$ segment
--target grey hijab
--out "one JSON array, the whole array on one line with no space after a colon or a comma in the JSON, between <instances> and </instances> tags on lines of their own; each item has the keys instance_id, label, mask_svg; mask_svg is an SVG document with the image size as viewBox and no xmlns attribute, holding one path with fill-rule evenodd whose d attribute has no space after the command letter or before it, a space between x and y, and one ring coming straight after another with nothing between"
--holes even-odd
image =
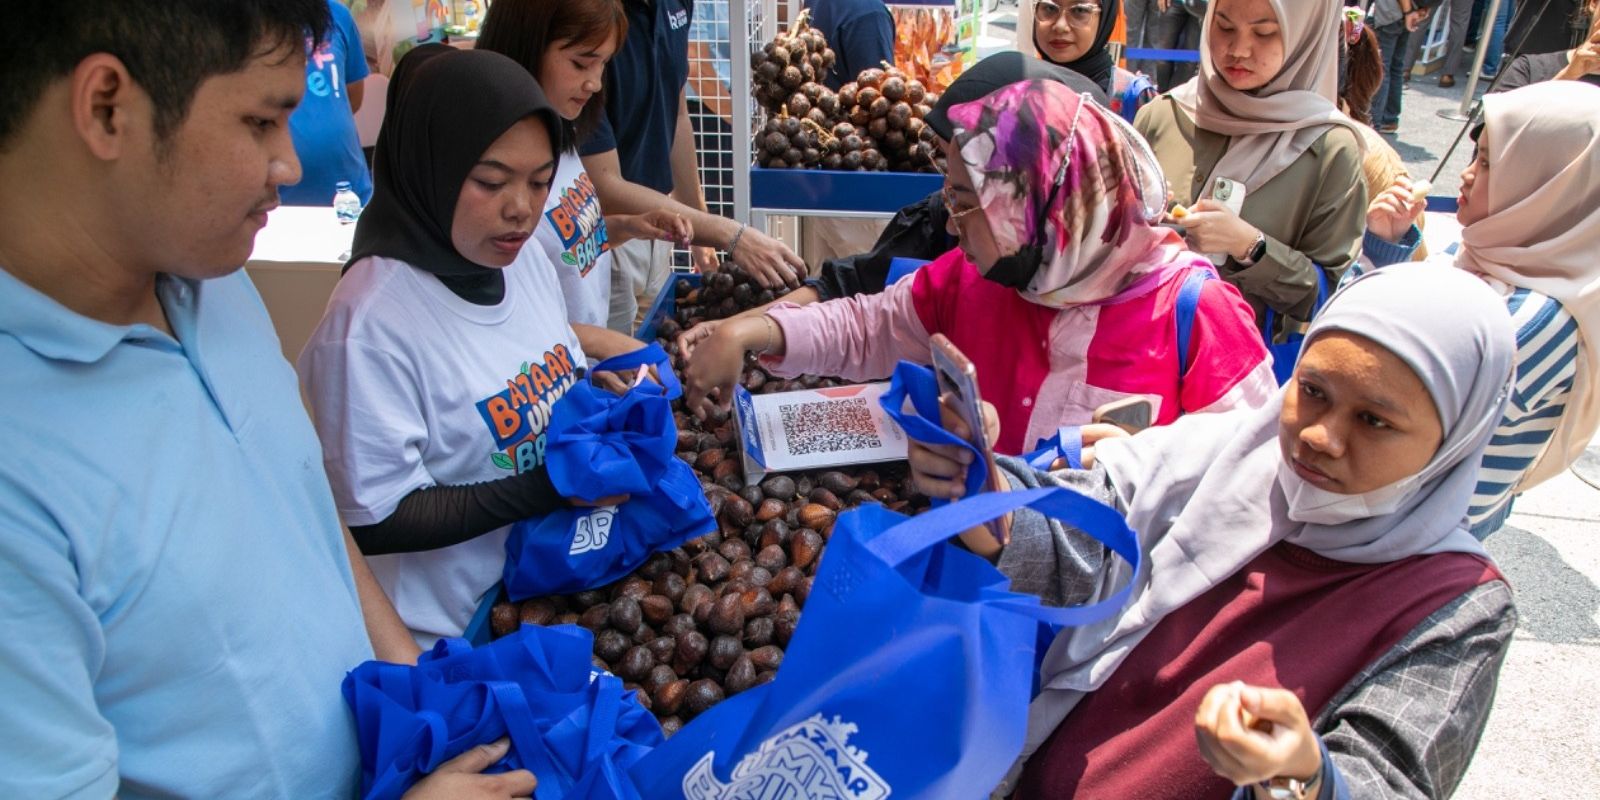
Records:
<instances>
[{"instance_id":1,"label":"grey hijab","mask_svg":"<svg viewBox=\"0 0 1600 800\"><path fill-rule=\"evenodd\" d=\"M1097 625L1067 630L1055 639L1042 665L1041 692L1031 707L1027 742L1012 776L1086 693L1098 689L1161 618L1186 605L1280 541L1289 541L1336 561L1379 564L1421 554L1449 552L1485 553L1466 527L1465 517L1485 449L1508 400L1515 348L1514 333L1502 300L1482 280L1451 266L1419 265L1402 270L1374 270L1340 290L1313 324L1306 341L1333 330L1368 337L1408 363L1429 390L1440 416L1444 438L1438 451L1414 480L1414 488L1393 513L1335 525L1304 524L1291 520L1277 477L1282 458L1278 437L1283 392L1299 389L1292 380L1265 408L1218 414L1194 414L1131 438L1102 442L1095 450L1147 554L1148 570L1133 577L1119 559L1096 593L1107 596L1128 581L1136 581L1134 598L1122 614Z\"/></svg>"}]
</instances>

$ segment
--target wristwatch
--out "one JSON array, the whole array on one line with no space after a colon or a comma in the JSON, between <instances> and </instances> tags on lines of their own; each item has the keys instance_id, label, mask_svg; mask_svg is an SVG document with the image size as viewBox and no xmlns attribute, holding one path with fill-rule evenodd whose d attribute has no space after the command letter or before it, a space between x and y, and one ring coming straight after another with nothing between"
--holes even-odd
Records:
<instances>
[{"instance_id":1,"label":"wristwatch","mask_svg":"<svg viewBox=\"0 0 1600 800\"><path fill-rule=\"evenodd\" d=\"M1265 790L1272 800L1308 800L1318 795L1324 767L1320 764L1317 769L1309 778L1303 779L1276 777L1260 782L1259 787Z\"/></svg>"},{"instance_id":2,"label":"wristwatch","mask_svg":"<svg viewBox=\"0 0 1600 800\"><path fill-rule=\"evenodd\" d=\"M1264 233L1258 233L1256 241L1244 258L1235 260L1242 266L1248 267L1252 266L1265 256L1267 249L1267 241Z\"/></svg>"}]
</instances>

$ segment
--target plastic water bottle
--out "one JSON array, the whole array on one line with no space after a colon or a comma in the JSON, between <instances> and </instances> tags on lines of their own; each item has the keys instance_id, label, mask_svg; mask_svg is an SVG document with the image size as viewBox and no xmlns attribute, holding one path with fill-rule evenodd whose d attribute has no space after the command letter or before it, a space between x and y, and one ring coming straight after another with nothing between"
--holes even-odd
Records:
<instances>
[{"instance_id":1,"label":"plastic water bottle","mask_svg":"<svg viewBox=\"0 0 1600 800\"><path fill-rule=\"evenodd\" d=\"M351 224L356 222L362 210L362 206L359 196L353 191L350 181L339 181L336 185L336 191L333 201L333 205L338 221L342 224Z\"/></svg>"}]
</instances>

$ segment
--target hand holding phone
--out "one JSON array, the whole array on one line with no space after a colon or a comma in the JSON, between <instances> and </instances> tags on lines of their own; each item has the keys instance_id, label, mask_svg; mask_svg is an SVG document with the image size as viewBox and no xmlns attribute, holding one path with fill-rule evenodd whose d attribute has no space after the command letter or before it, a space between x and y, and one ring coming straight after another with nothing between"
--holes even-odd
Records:
<instances>
[{"instance_id":1,"label":"hand holding phone","mask_svg":"<svg viewBox=\"0 0 1600 800\"><path fill-rule=\"evenodd\" d=\"M933 365L942 400L950 405L968 429L968 441L979 453L983 462L984 478L983 491L991 491L995 488L993 479L994 457L991 443L986 435L975 365L942 334L934 334L930 340ZM1008 537L1003 525L997 520L988 525L997 542L1004 544Z\"/></svg>"},{"instance_id":2,"label":"hand holding phone","mask_svg":"<svg viewBox=\"0 0 1600 800\"><path fill-rule=\"evenodd\" d=\"M1257 243L1260 232L1241 217L1247 189L1243 183L1223 177L1213 179L1210 193L1187 209L1187 213L1182 219L1187 243L1192 250L1205 254L1217 265L1225 264L1230 255L1243 258L1242 252Z\"/></svg>"},{"instance_id":3,"label":"hand holding phone","mask_svg":"<svg viewBox=\"0 0 1600 800\"><path fill-rule=\"evenodd\" d=\"M1135 395L1105 404L1094 410L1092 417L1093 422L1113 425L1131 434L1135 434L1151 426L1154 421L1154 402L1149 396Z\"/></svg>"}]
</instances>

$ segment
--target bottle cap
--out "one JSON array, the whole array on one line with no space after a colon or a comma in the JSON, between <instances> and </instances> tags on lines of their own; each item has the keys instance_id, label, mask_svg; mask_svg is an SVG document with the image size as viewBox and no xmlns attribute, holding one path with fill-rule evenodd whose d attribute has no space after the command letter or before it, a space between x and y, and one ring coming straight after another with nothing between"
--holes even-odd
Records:
<instances>
[{"instance_id":1,"label":"bottle cap","mask_svg":"<svg viewBox=\"0 0 1600 800\"><path fill-rule=\"evenodd\" d=\"M352 184L348 181L338 181L336 184L336 191L345 191L352 190Z\"/></svg>"}]
</instances>

